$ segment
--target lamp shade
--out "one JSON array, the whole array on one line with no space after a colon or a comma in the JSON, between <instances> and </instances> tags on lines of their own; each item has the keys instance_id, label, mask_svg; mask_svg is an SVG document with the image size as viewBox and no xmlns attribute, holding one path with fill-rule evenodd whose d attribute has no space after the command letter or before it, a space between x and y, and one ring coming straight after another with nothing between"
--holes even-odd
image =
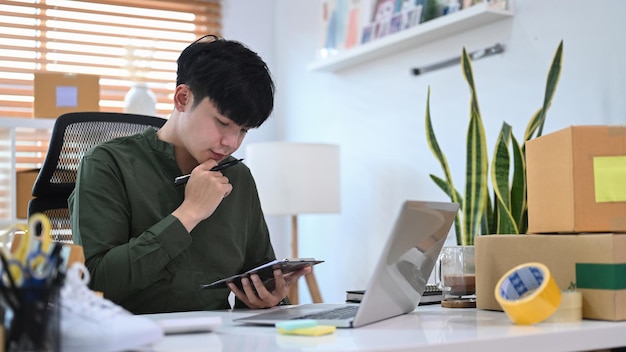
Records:
<instances>
[{"instance_id":1,"label":"lamp shade","mask_svg":"<svg viewBox=\"0 0 626 352\"><path fill-rule=\"evenodd\" d=\"M339 147L337 145L325 144L281 142L266 142L247 145L246 153L246 162L252 173L256 182L263 211L268 215L292 215L308 213L337 213L340 209Z\"/></svg>"}]
</instances>

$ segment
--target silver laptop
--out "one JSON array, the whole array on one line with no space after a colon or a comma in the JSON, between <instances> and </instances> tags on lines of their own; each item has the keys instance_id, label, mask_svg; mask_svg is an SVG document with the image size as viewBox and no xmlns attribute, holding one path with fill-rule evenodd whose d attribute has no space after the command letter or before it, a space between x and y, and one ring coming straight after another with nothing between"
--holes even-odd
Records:
<instances>
[{"instance_id":1,"label":"silver laptop","mask_svg":"<svg viewBox=\"0 0 626 352\"><path fill-rule=\"evenodd\" d=\"M250 324L273 325L279 321L298 319L316 319L320 325L331 325L348 328L361 326L411 312L416 308L425 289L427 283L459 208L458 203L449 203L414 201L406 201L402 208L390 237L389 237L367 286L365 294L360 304L330 304L318 303L278 307L267 312L233 320L237 322Z\"/></svg>"}]
</instances>

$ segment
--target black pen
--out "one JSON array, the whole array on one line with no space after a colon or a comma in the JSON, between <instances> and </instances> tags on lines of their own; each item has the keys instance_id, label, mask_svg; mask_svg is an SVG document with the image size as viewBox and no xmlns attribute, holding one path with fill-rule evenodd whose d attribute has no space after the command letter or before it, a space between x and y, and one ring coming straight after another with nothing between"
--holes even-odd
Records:
<instances>
[{"instance_id":1,"label":"black pen","mask_svg":"<svg viewBox=\"0 0 626 352\"><path fill-rule=\"evenodd\" d=\"M220 171L235 165L239 163L245 159L237 159L221 164L217 165L210 169L210 171ZM190 174L181 176L175 178L174 183L176 185L178 185L186 183L191 175Z\"/></svg>"}]
</instances>

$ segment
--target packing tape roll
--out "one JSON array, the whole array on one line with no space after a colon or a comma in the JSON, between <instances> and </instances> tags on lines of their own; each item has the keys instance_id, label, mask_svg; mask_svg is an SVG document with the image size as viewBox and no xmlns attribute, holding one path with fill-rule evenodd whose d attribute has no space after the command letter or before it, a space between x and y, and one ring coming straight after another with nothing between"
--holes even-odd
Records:
<instances>
[{"instance_id":1,"label":"packing tape roll","mask_svg":"<svg viewBox=\"0 0 626 352\"><path fill-rule=\"evenodd\" d=\"M545 320L545 322L574 322L582 320L582 293L577 291L562 291L562 297L561 302L558 308L550 317Z\"/></svg>"},{"instance_id":2,"label":"packing tape roll","mask_svg":"<svg viewBox=\"0 0 626 352\"><path fill-rule=\"evenodd\" d=\"M561 300L561 291L551 275L550 271L544 264L532 262L519 265L508 271L498 282L495 288L495 293L496 299L507 315L515 324L526 325L534 324L542 321L548 318L556 311L560 304Z\"/></svg>"}]
</instances>

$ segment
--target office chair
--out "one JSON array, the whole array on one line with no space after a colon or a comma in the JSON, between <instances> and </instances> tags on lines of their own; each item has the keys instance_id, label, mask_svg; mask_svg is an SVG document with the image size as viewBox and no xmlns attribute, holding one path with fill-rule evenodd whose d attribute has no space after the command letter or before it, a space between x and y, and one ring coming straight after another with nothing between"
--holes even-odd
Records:
<instances>
[{"instance_id":1,"label":"office chair","mask_svg":"<svg viewBox=\"0 0 626 352\"><path fill-rule=\"evenodd\" d=\"M51 234L54 241L73 244L68 205L68 199L75 186L76 176L81 159L88 150L98 144L119 137L127 136L139 133L149 126L159 129L167 121L159 117L122 113L100 112L75 112L60 115L54 124L46 157L34 184L32 194L35 198L30 201L28 207L28 216L39 212L47 215L50 220L52 228Z\"/></svg>"}]
</instances>

